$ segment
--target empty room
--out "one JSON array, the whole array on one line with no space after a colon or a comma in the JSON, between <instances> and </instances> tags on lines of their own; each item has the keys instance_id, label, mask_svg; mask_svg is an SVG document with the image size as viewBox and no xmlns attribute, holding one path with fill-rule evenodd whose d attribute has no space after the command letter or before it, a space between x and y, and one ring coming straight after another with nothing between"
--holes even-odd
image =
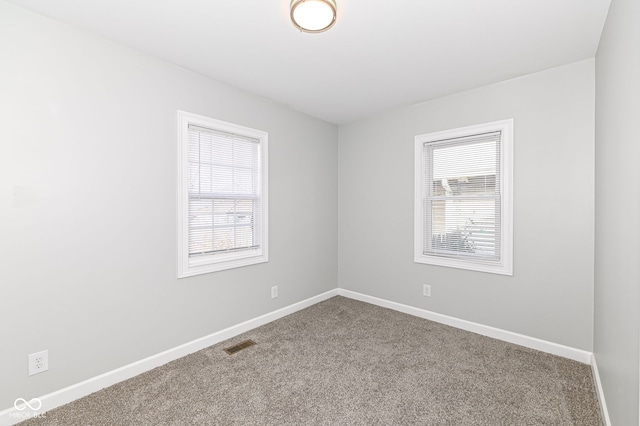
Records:
<instances>
[{"instance_id":1,"label":"empty room","mask_svg":"<svg viewBox=\"0 0 640 426\"><path fill-rule=\"evenodd\" d=\"M473 0L396 2L379 0L91 0L0 0L0 426L23 425L640 425L640 136L640 0Z\"/></svg>"}]
</instances>

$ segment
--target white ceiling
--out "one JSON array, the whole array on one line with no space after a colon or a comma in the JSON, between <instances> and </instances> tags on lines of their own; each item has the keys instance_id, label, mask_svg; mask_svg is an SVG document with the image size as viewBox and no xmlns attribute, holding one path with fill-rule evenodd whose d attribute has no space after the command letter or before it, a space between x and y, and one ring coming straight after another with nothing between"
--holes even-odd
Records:
<instances>
[{"instance_id":1,"label":"white ceiling","mask_svg":"<svg viewBox=\"0 0 640 426\"><path fill-rule=\"evenodd\" d=\"M409 105L472 88L589 58L594 57L610 0L338 0L338 17L336 25L326 33L308 34L297 31L289 21L289 0L9 0L13 3L104 36L115 41L245 90L278 101L295 109L336 124L343 124L397 107Z\"/></svg>"}]
</instances>

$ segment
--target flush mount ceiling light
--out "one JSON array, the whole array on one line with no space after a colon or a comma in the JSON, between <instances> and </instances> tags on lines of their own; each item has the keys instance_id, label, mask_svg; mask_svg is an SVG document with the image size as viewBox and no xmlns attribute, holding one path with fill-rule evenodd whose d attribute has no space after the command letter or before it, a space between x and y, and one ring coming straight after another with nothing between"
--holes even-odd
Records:
<instances>
[{"instance_id":1,"label":"flush mount ceiling light","mask_svg":"<svg viewBox=\"0 0 640 426\"><path fill-rule=\"evenodd\" d=\"M337 8L335 0L292 0L290 6L290 17L295 27L304 32L313 33L317 33L325 31L332 27L335 23L337 14Z\"/></svg>"}]
</instances>

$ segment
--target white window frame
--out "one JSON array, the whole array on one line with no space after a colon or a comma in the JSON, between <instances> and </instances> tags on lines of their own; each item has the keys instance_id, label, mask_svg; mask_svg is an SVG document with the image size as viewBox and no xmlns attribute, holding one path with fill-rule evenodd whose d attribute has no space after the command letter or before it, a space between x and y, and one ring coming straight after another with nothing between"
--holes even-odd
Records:
<instances>
[{"instance_id":1,"label":"white window frame","mask_svg":"<svg viewBox=\"0 0 640 426\"><path fill-rule=\"evenodd\" d=\"M513 119L507 119L493 122L415 136L415 178L414 187L415 191L414 206L414 261L418 263L485 272L513 276ZM498 261L488 261L471 258L459 258L435 256L424 253L425 241L425 216L424 211L426 190L425 185L425 177L424 144L432 143L498 131L501 132L500 170L501 206L501 255Z\"/></svg>"},{"instance_id":2,"label":"white window frame","mask_svg":"<svg viewBox=\"0 0 640 426\"><path fill-rule=\"evenodd\" d=\"M247 127L183 111L178 111L178 174L177 197L177 277L181 278L267 262L268 258L268 133ZM188 135L189 125L193 125L221 132L229 133L258 140L260 145L260 183L261 217L258 224L260 235L260 244L258 248L226 253L218 253L193 259L189 258L188 226L189 228L188 143L189 139Z\"/></svg>"}]
</instances>

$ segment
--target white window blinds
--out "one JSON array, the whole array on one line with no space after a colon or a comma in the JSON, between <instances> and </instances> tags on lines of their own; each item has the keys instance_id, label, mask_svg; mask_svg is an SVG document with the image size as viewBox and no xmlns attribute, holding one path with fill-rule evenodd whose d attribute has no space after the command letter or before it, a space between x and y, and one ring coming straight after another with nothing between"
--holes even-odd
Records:
<instances>
[{"instance_id":1,"label":"white window blinds","mask_svg":"<svg viewBox=\"0 0 640 426\"><path fill-rule=\"evenodd\" d=\"M428 142L423 144L424 178L424 223L423 254L451 258L462 258L479 261L499 261L501 257L501 201L500 174L501 132L493 132L451 139Z\"/></svg>"},{"instance_id":2,"label":"white window blinds","mask_svg":"<svg viewBox=\"0 0 640 426\"><path fill-rule=\"evenodd\" d=\"M188 128L188 253L190 258L209 255L259 249L261 244L261 185L260 140L204 128L190 124Z\"/></svg>"}]
</instances>

